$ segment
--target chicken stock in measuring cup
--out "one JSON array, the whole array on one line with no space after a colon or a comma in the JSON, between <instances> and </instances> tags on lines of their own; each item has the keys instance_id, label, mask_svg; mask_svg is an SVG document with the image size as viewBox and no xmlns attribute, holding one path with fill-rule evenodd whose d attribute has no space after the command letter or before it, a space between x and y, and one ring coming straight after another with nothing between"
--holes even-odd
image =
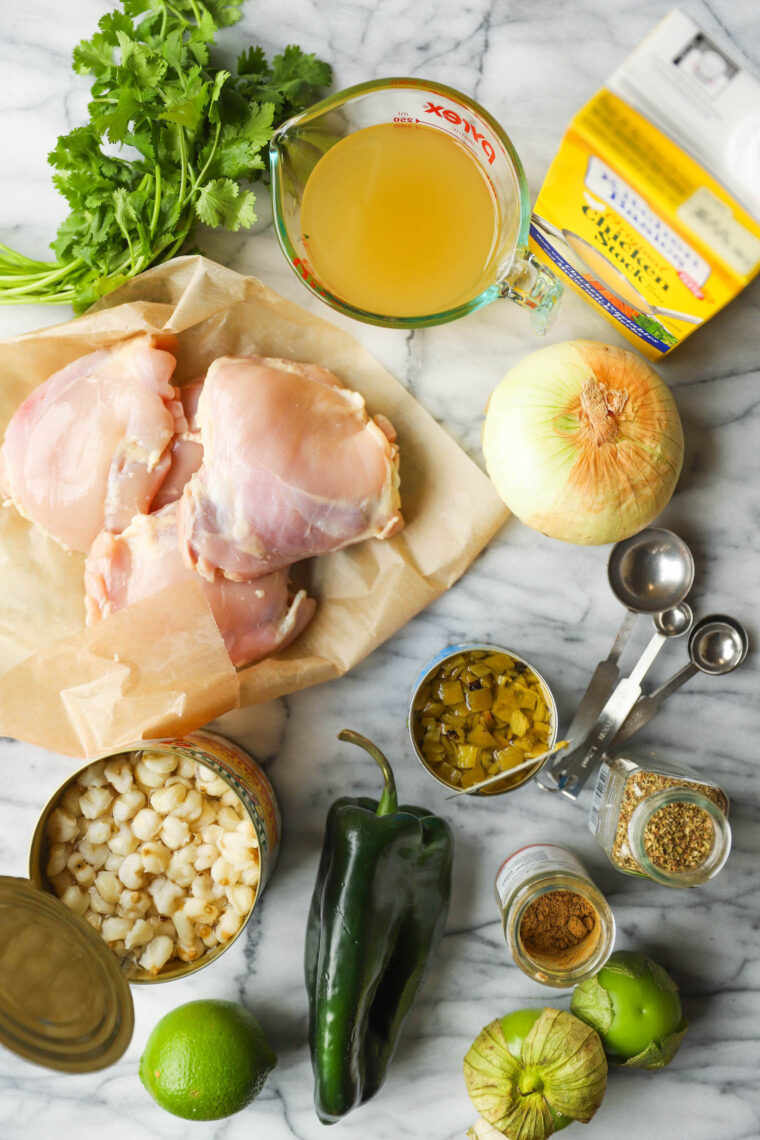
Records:
<instances>
[{"instance_id":1,"label":"chicken stock in measuring cup","mask_svg":"<svg viewBox=\"0 0 760 1140\"><path fill-rule=\"evenodd\" d=\"M334 308L364 322L395 327L413 327L445 323L504 296L530 310L537 332L547 331L563 289L555 277L528 249L530 206L524 172L511 142L499 124L477 103L451 88L423 80L396 78L357 85L333 96L286 122L273 136L270 146L274 218L282 250L306 286Z\"/></svg>"}]
</instances>

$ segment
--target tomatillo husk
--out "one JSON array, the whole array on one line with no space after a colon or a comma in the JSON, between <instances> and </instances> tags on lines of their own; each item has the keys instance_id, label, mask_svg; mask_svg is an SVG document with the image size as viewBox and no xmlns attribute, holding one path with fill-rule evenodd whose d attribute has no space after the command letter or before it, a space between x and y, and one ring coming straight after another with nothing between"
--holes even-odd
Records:
<instances>
[{"instance_id":1,"label":"tomatillo husk","mask_svg":"<svg viewBox=\"0 0 760 1140\"><path fill-rule=\"evenodd\" d=\"M606 1089L607 1063L599 1036L591 1027L565 1011L545 1007L521 1043L518 1056L509 1049L501 1018L484 1027L464 1059L464 1076L469 1095L480 1116L510 1140L545 1140L557 1130L556 1115L587 1123L601 1104Z\"/></svg>"},{"instance_id":2,"label":"tomatillo husk","mask_svg":"<svg viewBox=\"0 0 760 1140\"><path fill-rule=\"evenodd\" d=\"M573 1013L597 1031L610 1061L621 1066L657 1070L668 1065L679 1049L690 1023L683 1018L678 986L664 969L645 955L627 951L615 952L597 975L576 986L570 1003Z\"/></svg>"}]
</instances>

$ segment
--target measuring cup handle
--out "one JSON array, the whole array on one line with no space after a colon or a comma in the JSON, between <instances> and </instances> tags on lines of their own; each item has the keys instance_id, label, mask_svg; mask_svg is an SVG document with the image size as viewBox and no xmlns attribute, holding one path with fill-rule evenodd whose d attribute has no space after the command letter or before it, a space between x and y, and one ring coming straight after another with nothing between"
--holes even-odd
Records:
<instances>
[{"instance_id":1,"label":"measuring cup handle","mask_svg":"<svg viewBox=\"0 0 760 1140\"><path fill-rule=\"evenodd\" d=\"M563 292L563 287L552 271L536 258L530 250L524 247L516 250L510 270L506 277L497 283L498 295L514 302L531 311L533 330L542 336L547 332L556 316L559 302Z\"/></svg>"}]
</instances>

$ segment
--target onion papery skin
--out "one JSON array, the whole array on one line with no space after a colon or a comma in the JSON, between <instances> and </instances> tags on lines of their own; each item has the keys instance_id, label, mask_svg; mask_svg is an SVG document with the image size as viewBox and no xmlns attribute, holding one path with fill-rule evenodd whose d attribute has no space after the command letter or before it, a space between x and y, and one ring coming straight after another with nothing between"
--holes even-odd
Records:
<instances>
[{"instance_id":1,"label":"onion papery skin","mask_svg":"<svg viewBox=\"0 0 760 1140\"><path fill-rule=\"evenodd\" d=\"M596 342L579 340L545 347L525 358L508 373L490 396L483 433L483 449L488 473L503 501L522 522L550 537L574 544L593 545L619 541L644 529L664 509L673 494L683 463L684 440L680 417L670 390L647 362L633 352Z\"/></svg>"}]
</instances>

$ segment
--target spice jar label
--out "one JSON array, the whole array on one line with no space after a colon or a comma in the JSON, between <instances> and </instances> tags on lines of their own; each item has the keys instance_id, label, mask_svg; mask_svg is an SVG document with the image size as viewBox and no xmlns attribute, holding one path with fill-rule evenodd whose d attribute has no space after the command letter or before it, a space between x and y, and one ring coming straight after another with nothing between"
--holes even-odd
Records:
<instances>
[{"instance_id":1,"label":"spice jar label","mask_svg":"<svg viewBox=\"0 0 760 1140\"><path fill-rule=\"evenodd\" d=\"M588 824L592 834L596 835L598 828L600 811L603 803L605 790L609 781L611 770L608 765L603 763L599 771L593 795Z\"/></svg>"},{"instance_id":2,"label":"spice jar label","mask_svg":"<svg viewBox=\"0 0 760 1140\"><path fill-rule=\"evenodd\" d=\"M527 846L515 852L506 860L497 873L495 887L502 908L506 907L507 902L517 883L526 877L551 865L554 870L564 870L585 876L585 871L581 864L570 852L556 845L545 844Z\"/></svg>"}]
</instances>

